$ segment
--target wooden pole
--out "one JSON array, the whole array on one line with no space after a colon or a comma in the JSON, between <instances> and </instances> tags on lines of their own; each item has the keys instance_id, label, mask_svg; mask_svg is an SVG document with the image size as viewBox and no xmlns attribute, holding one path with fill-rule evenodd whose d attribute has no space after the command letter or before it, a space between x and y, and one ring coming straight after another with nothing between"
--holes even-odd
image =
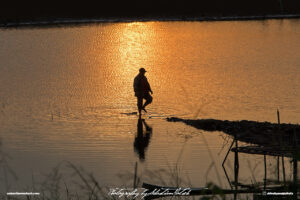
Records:
<instances>
[{"instance_id":1,"label":"wooden pole","mask_svg":"<svg viewBox=\"0 0 300 200\"><path fill-rule=\"evenodd\" d=\"M280 164L279 159L280 157L278 155L277 160L277 179L279 183L280 177L280 171L279 166Z\"/></svg>"},{"instance_id":2,"label":"wooden pole","mask_svg":"<svg viewBox=\"0 0 300 200\"><path fill-rule=\"evenodd\" d=\"M135 164L134 177L134 181L133 188L136 188L136 184L137 174L137 161Z\"/></svg>"},{"instance_id":3,"label":"wooden pole","mask_svg":"<svg viewBox=\"0 0 300 200\"><path fill-rule=\"evenodd\" d=\"M285 169L284 161L284 157L283 154L281 159L282 163L282 170L283 176L284 186L286 184ZM277 110L277 116L279 128L280 130L280 113L278 109ZM280 136L282 137L281 133Z\"/></svg>"},{"instance_id":4,"label":"wooden pole","mask_svg":"<svg viewBox=\"0 0 300 200\"><path fill-rule=\"evenodd\" d=\"M266 159L266 155L264 155L264 191L266 188L267 174L267 170Z\"/></svg>"},{"instance_id":5,"label":"wooden pole","mask_svg":"<svg viewBox=\"0 0 300 200\"><path fill-rule=\"evenodd\" d=\"M280 126L280 114L278 108L277 110L277 115L278 123Z\"/></svg>"},{"instance_id":6,"label":"wooden pole","mask_svg":"<svg viewBox=\"0 0 300 200\"><path fill-rule=\"evenodd\" d=\"M293 186L294 184L294 189L293 191L295 196L297 196L297 167L298 169L297 165L298 167L297 160L298 159L293 158L293 184L294 182Z\"/></svg>"},{"instance_id":7,"label":"wooden pole","mask_svg":"<svg viewBox=\"0 0 300 200\"><path fill-rule=\"evenodd\" d=\"M282 169L283 177L284 185L286 185L286 181L285 172L284 157L283 155L282 158Z\"/></svg>"},{"instance_id":8,"label":"wooden pole","mask_svg":"<svg viewBox=\"0 0 300 200\"><path fill-rule=\"evenodd\" d=\"M238 189L238 182L239 166L238 151L238 141L236 138L235 143L236 141L236 145L235 158L234 163L235 179L235 191L239 190ZM238 199L237 198L237 192L235 192L234 195L234 200Z\"/></svg>"},{"instance_id":9,"label":"wooden pole","mask_svg":"<svg viewBox=\"0 0 300 200\"><path fill-rule=\"evenodd\" d=\"M280 176L280 172L279 165L280 165L279 160L279 155L277 158L277 179L279 183ZM278 124L278 128L280 125L280 114L278 108L277 110L277 114ZM281 134L280 135L281 137Z\"/></svg>"}]
</instances>

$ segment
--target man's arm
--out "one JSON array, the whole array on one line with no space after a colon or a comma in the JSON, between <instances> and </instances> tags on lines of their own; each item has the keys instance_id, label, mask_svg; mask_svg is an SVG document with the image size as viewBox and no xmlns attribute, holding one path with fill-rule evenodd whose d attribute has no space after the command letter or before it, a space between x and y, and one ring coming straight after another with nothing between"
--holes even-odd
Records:
<instances>
[{"instance_id":1,"label":"man's arm","mask_svg":"<svg viewBox=\"0 0 300 200\"><path fill-rule=\"evenodd\" d=\"M146 86L149 92L150 90L151 94L153 94L152 90L148 81L146 77L145 78Z\"/></svg>"}]
</instances>

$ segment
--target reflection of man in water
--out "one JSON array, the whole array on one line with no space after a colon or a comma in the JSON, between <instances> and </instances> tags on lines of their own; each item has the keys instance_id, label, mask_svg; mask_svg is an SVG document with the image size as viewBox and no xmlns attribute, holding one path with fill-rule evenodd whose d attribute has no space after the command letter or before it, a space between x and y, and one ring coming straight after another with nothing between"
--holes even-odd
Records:
<instances>
[{"instance_id":1,"label":"reflection of man in water","mask_svg":"<svg viewBox=\"0 0 300 200\"><path fill-rule=\"evenodd\" d=\"M141 110L143 110L146 112L147 112L145 108L147 105L151 103L153 98L152 97L149 93L153 94L149 83L146 77L145 76L146 71L144 68L140 68L139 70L139 74L135 77L133 86L134 88L135 95L137 98L137 103L139 114L140 116L141 114ZM143 104L143 99L147 100L146 101L144 105Z\"/></svg>"},{"instance_id":2,"label":"reflection of man in water","mask_svg":"<svg viewBox=\"0 0 300 200\"><path fill-rule=\"evenodd\" d=\"M134 142L134 148L135 152L137 152L141 161L144 161L145 157L145 149L148 147L152 133L152 128L149 126L147 124L144 119L139 118L138 120L137 127L137 135ZM143 132L144 132L143 128L143 124L145 125L146 129L145 135Z\"/></svg>"}]
</instances>

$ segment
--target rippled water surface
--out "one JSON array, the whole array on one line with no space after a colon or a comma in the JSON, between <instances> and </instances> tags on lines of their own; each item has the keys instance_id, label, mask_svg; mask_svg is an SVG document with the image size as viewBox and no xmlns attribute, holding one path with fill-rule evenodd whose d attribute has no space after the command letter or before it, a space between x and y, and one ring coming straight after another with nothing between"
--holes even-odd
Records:
<instances>
[{"instance_id":1,"label":"rippled water surface","mask_svg":"<svg viewBox=\"0 0 300 200\"><path fill-rule=\"evenodd\" d=\"M132 174L136 161L142 180L149 180L150 173L146 170L173 169L177 165L181 166L180 176L189 178L193 185L200 186L209 181L214 181L225 186L227 181L220 167L230 142L223 133L211 133L203 132L179 123L166 122L164 118L173 116L185 118L212 118L226 120L248 120L277 122L276 110L280 109L281 123L300 123L300 29L299 20L267 20L265 21L219 22L149 22L127 23L108 23L74 27L21 29L0 29L0 97L1 153L6 155L6 162L18 177L18 181L9 173L5 184L0 185L2 191L12 188L24 188L32 183L32 176L39 180L61 162L69 161L93 173L102 186L119 186L124 180L120 174ZM123 113L136 112L136 100L132 89L133 79L141 66L147 69L147 76L153 91L153 103L147 107L148 113L143 117L148 125L152 127L149 143L145 149L145 159L141 160L133 147L137 132L138 116ZM261 157L245 157L241 164L241 177L245 180L253 180L254 173L260 179L261 166L255 168L261 161ZM232 164L227 167L232 170Z\"/></svg>"}]
</instances>

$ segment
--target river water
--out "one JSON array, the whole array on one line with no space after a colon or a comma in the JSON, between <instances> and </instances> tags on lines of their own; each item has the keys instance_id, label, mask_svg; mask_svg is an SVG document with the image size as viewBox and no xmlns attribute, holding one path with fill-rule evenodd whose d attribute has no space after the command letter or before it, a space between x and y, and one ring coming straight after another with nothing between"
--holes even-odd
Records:
<instances>
[{"instance_id":1,"label":"river water","mask_svg":"<svg viewBox=\"0 0 300 200\"><path fill-rule=\"evenodd\" d=\"M300 21L296 19L280 20L213 22L151 22L103 23L85 26L71 26L44 28L0 29L0 132L2 161L0 165L3 170L0 183L1 192L22 190L40 182L57 166L64 166L59 169L65 180L71 177L68 173L72 170L63 164L69 162L93 174L101 186L112 187L132 184L134 168L136 163L141 182L145 181L158 184L173 178L177 175L194 186L202 186L211 181L223 187L229 187L221 165L231 141L229 137L220 132L209 133L197 130L180 123L167 122L164 118L174 116L184 118L211 118L225 120L247 120L277 122L276 110L280 110L281 123L300 123ZM147 107L148 113L142 117L151 129L142 150L134 145L137 140L138 124L138 116L129 114L137 111L132 85L140 67L146 68L146 74L153 90L153 103ZM262 180L262 157L244 155L240 162L241 178L249 183ZM228 170L233 170L232 163L227 163ZM159 175L165 169L164 177ZM229 172L229 177L233 178L233 173ZM229 161L234 157L230 153ZM273 166L271 157L269 165Z\"/></svg>"}]
</instances>

